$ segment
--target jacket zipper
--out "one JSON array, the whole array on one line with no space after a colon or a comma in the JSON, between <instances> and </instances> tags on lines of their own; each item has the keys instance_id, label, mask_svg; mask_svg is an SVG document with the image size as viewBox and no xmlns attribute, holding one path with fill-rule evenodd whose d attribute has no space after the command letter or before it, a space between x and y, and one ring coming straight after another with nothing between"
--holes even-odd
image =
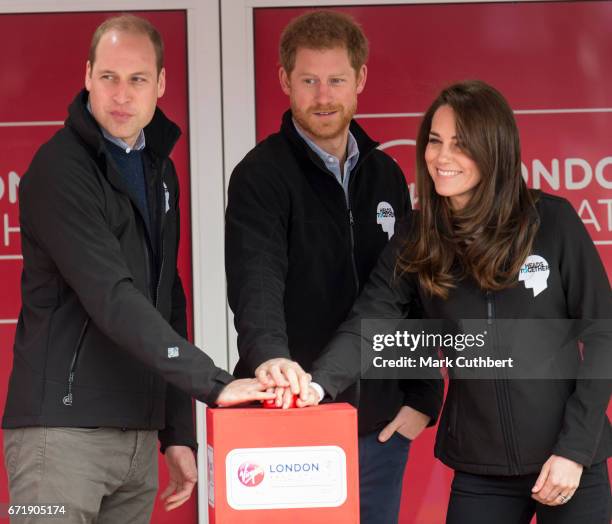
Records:
<instances>
[{"instance_id":1,"label":"jacket zipper","mask_svg":"<svg viewBox=\"0 0 612 524\"><path fill-rule=\"evenodd\" d=\"M154 298L150 296L153 290L151 279L151 261L149 255L149 249L146 238L142 235L141 240L145 261L146 283L147 295L151 302L153 302Z\"/></svg>"},{"instance_id":2,"label":"jacket zipper","mask_svg":"<svg viewBox=\"0 0 612 524\"><path fill-rule=\"evenodd\" d=\"M519 466L518 453L516 449L511 410L510 405L510 397L508 383L504 376L502 376L494 381L497 393L498 406L500 413L501 428L512 475L519 475ZM498 348L497 332L494 327L494 321L496 317L494 300L492 292L486 291L487 309L487 323L490 329L495 331L495 347ZM503 370L498 370L499 375L503 375Z\"/></svg>"},{"instance_id":3,"label":"jacket zipper","mask_svg":"<svg viewBox=\"0 0 612 524\"><path fill-rule=\"evenodd\" d=\"M160 251L161 259L158 277L155 289L155 295L153 299L156 310L158 307L160 290L165 260L164 253L164 237L163 232L165 221L165 216L166 212L165 205L165 190L163 182L163 174L165 166L165 161L161 163L160 172L160 184L157 192L159 196L158 195L159 231L155 233L158 234L158 247ZM150 394L149 397L150 401L149 406L149 419L151 422L153 415L153 400L154 378L153 374L150 374L149 381Z\"/></svg>"},{"instance_id":4,"label":"jacket zipper","mask_svg":"<svg viewBox=\"0 0 612 524\"><path fill-rule=\"evenodd\" d=\"M160 184L158 194L159 194L158 201L158 210L160 217L159 221L158 242L161 258L160 266L157 284L155 292L155 306L157 309L158 303L159 291L163 273L165 257L164 256L164 239L163 230L164 230L166 210L165 205L166 200L165 192L166 190L164 186L163 175L166 163L164 160L160 167Z\"/></svg>"},{"instance_id":5,"label":"jacket zipper","mask_svg":"<svg viewBox=\"0 0 612 524\"><path fill-rule=\"evenodd\" d=\"M363 162L371 153L375 148L367 152L362 156L360 153L360 158L356 166L354 166L349 183L348 193L344 199L348 214L350 237L350 250L352 271L355 284L355 299L359 295L360 285L360 281L355 256L355 232L354 234L355 222L351 207L351 197L350 199L351 189L355 176ZM322 166L319 166L322 171L327 174L331 174L329 170ZM316 156L315 152L311 152L313 156L311 158ZM317 161L314 161L315 165L318 165Z\"/></svg>"},{"instance_id":6,"label":"jacket zipper","mask_svg":"<svg viewBox=\"0 0 612 524\"><path fill-rule=\"evenodd\" d=\"M165 218L165 207L161 207L160 209L163 209L161 218L159 222L160 231L159 232L159 244L158 242L161 258L161 260L158 278L156 287L154 301L156 309L158 305L160 287L163 273L165 259L164 252L164 240L163 229Z\"/></svg>"},{"instance_id":7,"label":"jacket zipper","mask_svg":"<svg viewBox=\"0 0 612 524\"><path fill-rule=\"evenodd\" d=\"M158 306L159 292L162 272L163 270L164 259L163 256L163 238L160 246L162 257L158 279L155 289L155 295L152 299L156 310ZM149 422L150 424L152 419L153 413L153 400L154 378L152 373L149 373L149 393L148 397L149 401L148 404ZM148 249L146 245L145 244L145 249ZM148 256L147 259L148 262ZM149 280L150 283L150 277Z\"/></svg>"},{"instance_id":8,"label":"jacket zipper","mask_svg":"<svg viewBox=\"0 0 612 524\"><path fill-rule=\"evenodd\" d=\"M354 218L349 204L348 209L350 232L350 241L351 257L353 274L356 288L356 295L359 295L360 284L356 262L354 248L355 248L354 235Z\"/></svg>"},{"instance_id":9,"label":"jacket zipper","mask_svg":"<svg viewBox=\"0 0 612 524\"><path fill-rule=\"evenodd\" d=\"M85 321L82 327L74 350L69 372L68 378L68 382L67 395L63 397L62 401L65 406L72 406L73 402L73 392L72 392L76 368L76 366L84 338L89 322L89 316Z\"/></svg>"},{"instance_id":10,"label":"jacket zipper","mask_svg":"<svg viewBox=\"0 0 612 524\"><path fill-rule=\"evenodd\" d=\"M354 231L355 227L355 222L351 207L351 187L359 166L355 166L350 180L345 202L348 211L350 238L350 248L351 264L355 286L355 295L353 300L356 300L359 295L360 289L360 282L355 255L355 235ZM358 407L360 405L361 391L361 380L357 380L353 388L353 399Z\"/></svg>"}]
</instances>

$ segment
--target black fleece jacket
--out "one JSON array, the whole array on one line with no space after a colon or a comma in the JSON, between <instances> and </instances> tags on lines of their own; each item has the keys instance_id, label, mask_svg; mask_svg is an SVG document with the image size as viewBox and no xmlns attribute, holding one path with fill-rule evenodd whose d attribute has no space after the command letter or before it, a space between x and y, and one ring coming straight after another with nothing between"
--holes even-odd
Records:
<instances>
[{"instance_id":1,"label":"black fleece jacket","mask_svg":"<svg viewBox=\"0 0 612 524\"><path fill-rule=\"evenodd\" d=\"M350 130L357 142L360 154L358 162L351 173L348 206L342 187L320 159L298 134L288 110L283 117L281 129L258 144L235 168L230 179L226 217L226 267L229 303L234 313L240 359L235 370L236 376L252 376L256 367L268 359L282 357L296 360L308 371L349 311L389 238L380 223L395 218L395 226L410 219L411 208L408 188L399 166L372 141L355 121L351 122ZM353 381L338 399L350 402L359 407L359 432L363 433L379 430L393 418L402 405L407 404L436 420L441 404L443 385L441 381Z\"/></svg>"},{"instance_id":2,"label":"black fleece jacket","mask_svg":"<svg viewBox=\"0 0 612 524\"><path fill-rule=\"evenodd\" d=\"M4 429L28 426L93 426L159 430L162 449L174 443L195 447L191 396L212 404L232 375L217 367L207 355L186 340L185 298L176 267L179 237L178 180L169 155L181 132L158 108L151 122L145 129L145 171L152 228L148 230L140 212L113 161L97 123L86 109L87 93L82 90L71 104L65 126L38 150L20 184L20 221L23 253L22 306L15 339L13 364L3 422Z\"/></svg>"},{"instance_id":3,"label":"black fleece jacket","mask_svg":"<svg viewBox=\"0 0 612 524\"><path fill-rule=\"evenodd\" d=\"M446 300L431 296L421 288L414 274L394 279L396 260L406 241L404 235L396 235L383 254L349 316L312 369L313 379L334 396L360 375L361 318L400 319L410 316L410 304L420 303L425 318L458 320L471 319L482 322L494 352L503 358L519 354L527 372L545 356L553 356L552 363L571 362L573 374L554 374L555 368L550 366L552 378L524 378L519 368L514 376L499 368L496 376L469 380L451 378L448 392L437 435L435 453L442 462L457 470L486 475L518 475L538 472L551 454L563 456L588 467L604 460L612 454L612 431L606 412L612 388L612 297L607 276L596 249L578 215L565 199L541 193L537 206L539 225L532 252L534 266L524 265L525 270L541 271L537 290L517 274L515 285L498 292L483 292L471 278L458 281ZM580 327L578 339L584 344L580 353L576 337L569 337L567 329L551 330L550 325L566 326L562 319L573 319Z\"/></svg>"}]
</instances>

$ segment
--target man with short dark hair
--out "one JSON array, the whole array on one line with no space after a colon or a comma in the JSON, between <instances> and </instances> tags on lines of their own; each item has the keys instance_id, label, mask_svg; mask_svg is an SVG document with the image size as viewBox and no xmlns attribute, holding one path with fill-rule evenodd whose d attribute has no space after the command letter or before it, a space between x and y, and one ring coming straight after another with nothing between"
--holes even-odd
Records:
<instances>
[{"instance_id":1,"label":"man with short dark hair","mask_svg":"<svg viewBox=\"0 0 612 524\"><path fill-rule=\"evenodd\" d=\"M170 484L162 495L169 511L189 499L197 478L191 396L210 404L226 405L271 397L255 379L237 381L187 340L184 292L176 269L179 227L178 180L169 155L181 132L155 105L166 89L162 38L147 20L128 15L109 19L96 31L86 68L85 87L71 104L65 127L38 150L21 182L19 196L23 254L22 307L15 338L14 359L3 421L5 458L12 504L50 504L63 506L62 523L149 523L157 488L157 442L158 438L170 472ZM19 523L37 521L38 515L27 515Z\"/></svg>"},{"instance_id":2,"label":"man with short dark hair","mask_svg":"<svg viewBox=\"0 0 612 524\"><path fill-rule=\"evenodd\" d=\"M255 376L272 387L280 385L277 405L288 407L292 394L324 396L319 385L310 386L308 371L348 312L397 224L408 219L411 209L408 189L402 171L352 119L366 82L368 43L360 27L349 16L331 11L315 11L294 19L281 34L279 78L282 90L289 98L291 109L284 114L280 131L258 144L235 168L229 184L226 220L226 265L229 303L234 313L240 359L235 370L236 376ZM441 384L435 381L368 381L356 384L337 399L351 402L359 408L359 441L361 520L365 523L397 522L401 494L402 478L410 441L436 419L441 403Z\"/></svg>"}]
</instances>

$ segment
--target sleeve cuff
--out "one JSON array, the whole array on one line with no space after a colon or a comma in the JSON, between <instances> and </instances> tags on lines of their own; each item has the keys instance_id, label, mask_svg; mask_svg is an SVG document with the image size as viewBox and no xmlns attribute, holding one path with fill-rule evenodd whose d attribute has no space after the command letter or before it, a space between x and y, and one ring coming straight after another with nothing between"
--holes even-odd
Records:
<instances>
[{"instance_id":1,"label":"sleeve cuff","mask_svg":"<svg viewBox=\"0 0 612 524\"><path fill-rule=\"evenodd\" d=\"M338 394L337 390L333 386L331 381L327 380L324 374L320 374L316 371L311 372L313 378L312 379L311 384L317 384L323 390L324 394L329 396L333 401Z\"/></svg>"},{"instance_id":2,"label":"sleeve cuff","mask_svg":"<svg viewBox=\"0 0 612 524\"><path fill-rule=\"evenodd\" d=\"M206 395L199 399L204 402L209 406L215 406L218 398L221 392L227 384L235 380L234 376L223 370L220 370L214 379L214 383L212 387Z\"/></svg>"},{"instance_id":3,"label":"sleeve cuff","mask_svg":"<svg viewBox=\"0 0 612 524\"><path fill-rule=\"evenodd\" d=\"M552 454L560 456L568 459L580 464L585 467L589 468L592 464L592 458L583 453L565 448L561 446L557 445L552 449Z\"/></svg>"},{"instance_id":4,"label":"sleeve cuff","mask_svg":"<svg viewBox=\"0 0 612 524\"><path fill-rule=\"evenodd\" d=\"M310 385L317 393L319 397L319 402L321 402L325 396L325 392L322 386L315 382L311 382Z\"/></svg>"},{"instance_id":5,"label":"sleeve cuff","mask_svg":"<svg viewBox=\"0 0 612 524\"><path fill-rule=\"evenodd\" d=\"M160 452L164 455L168 447L173 446L185 446L190 448L197 453L198 446L196 441L192 439L187 439L178 437L172 434L168 434L165 430L160 430L158 433L158 437L160 444Z\"/></svg>"},{"instance_id":6,"label":"sleeve cuff","mask_svg":"<svg viewBox=\"0 0 612 524\"><path fill-rule=\"evenodd\" d=\"M428 423L428 427L434 426L437 423L442 403L442 398L437 396L433 391L430 396L420 396L405 394L405 396L403 404L409 406L418 411L430 417L430 422Z\"/></svg>"}]
</instances>

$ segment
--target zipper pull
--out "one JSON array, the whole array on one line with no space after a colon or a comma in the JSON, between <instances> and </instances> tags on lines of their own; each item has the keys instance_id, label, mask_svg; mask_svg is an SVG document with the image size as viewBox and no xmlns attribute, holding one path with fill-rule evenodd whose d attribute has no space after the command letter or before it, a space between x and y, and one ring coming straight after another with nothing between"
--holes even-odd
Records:
<instances>
[{"instance_id":1,"label":"zipper pull","mask_svg":"<svg viewBox=\"0 0 612 524\"><path fill-rule=\"evenodd\" d=\"M352 212L353 211L349 208L348 210L349 216L350 225L353 226L354 226L354 218Z\"/></svg>"},{"instance_id":2,"label":"zipper pull","mask_svg":"<svg viewBox=\"0 0 612 524\"><path fill-rule=\"evenodd\" d=\"M491 297L491 292L487 290L486 294L487 300L487 324L492 326L493 322L494 313L493 309L493 305Z\"/></svg>"},{"instance_id":3,"label":"zipper pull","mask_svg":"<svg viewBox=\"0 0 612 524\"><path fill-rule=\"evenodd\" d=\"M70 372L68 382L68 393L67 395L63 397L62 401L64 405L68 406L72 406L73 399L72 390L72 386L74 379L74 372Z\"/></svg>"}]
</instances>

